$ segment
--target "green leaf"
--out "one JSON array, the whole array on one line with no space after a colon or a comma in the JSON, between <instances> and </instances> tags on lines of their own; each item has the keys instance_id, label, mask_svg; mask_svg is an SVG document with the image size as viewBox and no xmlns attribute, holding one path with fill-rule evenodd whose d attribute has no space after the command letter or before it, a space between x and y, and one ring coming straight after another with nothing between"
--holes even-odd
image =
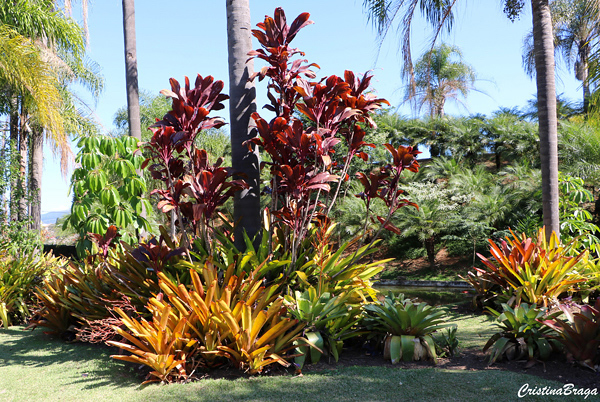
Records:
<instances>
[{"instance_id":1,"label":"green leaf","mask_svg":"<svg viewBox=\"0 0 600 402\"><path fill-rule=\"evenodd\" d=\"M114 207L118 205L120 201L119 192L112 186L108 186L103 189L100 193L100 200L102 204L108 207Z\"/></svg>"},{"instance_id":2,"label":"green leaf","mask_svg":"<svg viewBox=\"0 0 600 402\"><path fill-rule=\"evenodd\" d=\"M81 164L84 169L88 170L92 170L99 166L101 162L101 156L95 153L86 153L81 155Z\"/></svg>"},{"instance_id":3,"label":"green leaf","mask_svg":"<svg viewBox=\"0 0 600 402\"><path fill-rule=\"evenodd\" d=\"M401 340L402 356L403 361L408 362L412 361L413 360L414 352L414 341L415 337L414 336L406 335L402 335L400 336Z\"/></svg>"},{"instance_id":4,"label":"green leaf","mask_svg":"<svg viewBox=\"0 0 600 402\"><path fill-rule=\"evenodd\" d=\"M89 188L92 192L97 193L101 191L105 187L107 183L107 178L105 173L100 170L89 172L87 179L87 184Z\"/></svg>"},{"instance_id":5,"label":"green leaf","mask_svg":"<svg viewBox=\"0 0 600 402\"><path fill-rule=\"evenodd\" d=\"M322 355L322 351L324 347L324 342L322 337L320 333L316 332L310 332L306 334L306 338L316 347L311 346L310 349L311 361L314 365L314 363L318 363Z\"/></svg>"},{"instance_id":6,"label":"green leaf","mask_svg":"<svg viewBox=\"0 0 600 402\"><path fill-rule=\"evenodd\" d=\"M115 144L115 140L114 138L105 136L100 140L100 144L99 148L101 152L105 155L110 157L114 156L117 152L117 148Z\"/></svg>"},{"instance_id":7,"label":"green leaf","mask_svg":"<svg viewBox=\"0 0 600 402\"><path fill-rule=\"evenodd\" d=\"M390 356L392 364L397 364L400 360L402 357L402 341L401 336L392 336L390 342Z\"/></svg>"}]
</instances>

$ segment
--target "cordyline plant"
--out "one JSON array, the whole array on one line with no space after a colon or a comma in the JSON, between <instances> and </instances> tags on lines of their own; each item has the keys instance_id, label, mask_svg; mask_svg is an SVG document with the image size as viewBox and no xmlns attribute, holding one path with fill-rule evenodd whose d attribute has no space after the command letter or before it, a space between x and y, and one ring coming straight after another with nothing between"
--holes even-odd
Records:
<instances>
[{"instance_id":1,"label":"cordyline plant","mask_svg":"<svg viewBox=\"0 0 600 402\"><path fill-rule=\"evenodd\" d=\"M277 7L273 18L268 16L252 32L263 48L249 52L250 58L259 58L268 64L250 78L269 79L268 96L270 103L264 107L275 113L275 117L269 122L256 113L252 114L259 136L248 141L248 145L255 144L263 148L270 157L271 162L263 162L261 166L270 168L271 182L266 191L271 194L270 216L273 221L269 223L272 237L273 224L283 225L286 232L286 250L291 250L291 263L287 275L295 269L299 248L311 225L329 215L344 181L348 180L348 170L353 157L359 157L366 161L369 155L362 149L375 146L364 141L365 131L360 124L376 127L370 114L389 102L368 92L372 76L368 74L359 77L350 71L345 71L344 77L328 76L317 82L309 81L317 76L311 69L319 66L293 56L305 54L289 45L300 29L312 23L308 13L302 13L288 27L284 11ZM370 182L364 174L360 178L364 185L375 186L369 193L384 200L390 209L390 217L399 207L410 204L405 200L399 201L398 178L404 167L415 171L419 168L414 158L419 153L411 148L401 147L397 149L387 144L395 163L383 170L379 179ZM347 145L347 154L342 158L334 159L335 148L341 141ZM306 128L301 120L293 113L298 112L311 122ZM378 218L385 228L393 230L388 218Z\"/></svg>"},{"instance_id":2,"label":"cordyline plant","mask_svg":"<svg viewBox=\"0 0 600 402\"><path fill-rule=\"evenodd\" d=\"M223 109L223 101L229 97L221 92L224 85L222 81L216 81L210 76L203 78L199 74L192 89L189 80L185 77L185 86L182 88L177 80L170 78L171 90L164 90L160 92L173 100L172 110L152 126L153 135L151 140L143 145L149 156L141 167L148 166L153 178L162 181L166 187L152 191L159 197L158 207L165 213L171 212L172 236L177 223L184 239L189 235L202 238L206 246L210 250L212 235L211 221L217 209L233 196L235 192L248 187L244 180L231 180L232 172L227 168L221 166L221 157L213 165L209 162L206 150L195 148L195 139L202 130L221 127L225 124L219 117L209 117L210 111Z\"/></svg>"}]
</instances>

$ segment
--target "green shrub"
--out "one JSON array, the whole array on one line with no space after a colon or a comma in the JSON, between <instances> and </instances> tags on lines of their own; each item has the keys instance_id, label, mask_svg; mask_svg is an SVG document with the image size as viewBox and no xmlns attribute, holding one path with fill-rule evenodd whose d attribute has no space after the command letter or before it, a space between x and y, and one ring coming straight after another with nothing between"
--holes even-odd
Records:
<instances>
[{"instance_id":1,"label":"green shrub","mask_svg":"<svg viewBox=\"0 0 600 402\"><path fill-rule=\"evenodd\" d=\"M10 255L5 247L0 246L0 321L5 328L9 326L22 323L31 316L35 303L34 291L36 286L40 284L45 276L66 263L64 259L55 257L51 254L25 253L17 257Z\"/></svg>"},{"instance_id":2,"label":"green shrub","mask_svg":"<svg viewBox=\"0 0 600 402\"><path fill-rule=\"evenodd\" d=\"M528 357L531 365L536 359L547 360L552 352L552 344L557 345L556 341L547 339L553 332L549 327L542 324L541 319L554 319L559 313L548 315L546 307L538 309L535 305L524 303L513 308L503 302L501 314L488 306L489 311L498 318L496 324L501 330L490 338L484 347L484 352L491 348L489 363L491 364L500 359L516 360Z\"/></svg>"},{"instance_id":3,"label":"green shrub","mask_svg":"<svg viewBox=\"0 0 600 402\"><path fill-rule=\"evenodd\" d=\"M385 335L384 344L384 358L391 359L393 365L402 359L406 361L419 360L430 358L435 362L437 361L435 346L432 335L436 330L452 326L452 324L444 324L445 318L445 312L438 308L430 306L425 303L414 303L409 299L405 299L403 294L396 296L391 293L376 303L364 305L365 316L364 324L367 329L375 333Z\"/></svg>"},{"instance_id":4,"label":"green shrub","mask_svg":"<svg viewBox=\"0 0 600 402\"><path fill-rule=\"evenodd\" d=\"M337 363L345 340L360 335L358 324L361 318L361 309L359 303L351 303L353 291L335 296L328 292L319 294L315 288L311 287L302 293L297 291L292 295L285 295L285 304L290 314L305 325L304 336L313 344L299 347L299 351L302 355L296 358L296 362L301 369L306 358L310 354L311 362L316 363L320 360L321 356L326 353L334 358Z\"/></svg>"}]
</instances>

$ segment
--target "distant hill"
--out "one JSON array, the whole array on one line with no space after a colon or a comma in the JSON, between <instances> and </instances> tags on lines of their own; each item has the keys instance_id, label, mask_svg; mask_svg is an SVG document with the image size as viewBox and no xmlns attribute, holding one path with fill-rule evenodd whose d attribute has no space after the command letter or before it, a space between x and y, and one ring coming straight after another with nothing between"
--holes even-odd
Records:
<instances>
[{"instance_id":1,"label":"distant hill","mask_svg":"<svg viewBox=\"0 0 600 402\"><path fill-rule=\"evenodd\" d=\"M62 211L53 211L42 214L41 217L42 224L55 224L57 219L60 218L65 215L70 213L70 210L64 210Z\"/></svg>"}]
</instances>

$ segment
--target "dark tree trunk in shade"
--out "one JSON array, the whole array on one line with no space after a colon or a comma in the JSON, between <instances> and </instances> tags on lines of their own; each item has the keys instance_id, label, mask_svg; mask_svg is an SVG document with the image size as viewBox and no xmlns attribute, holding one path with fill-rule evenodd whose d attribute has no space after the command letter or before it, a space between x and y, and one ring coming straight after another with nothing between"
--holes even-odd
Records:
<instances>
[{"instance_id":1,"label":"dark tree trunk in shade","mask_svg":"<svg viewBox=\"0 0 600 402\"><path fill-rule=\"evenodd\" d=\"M258 151L254 148L250 150L242 144L247 140L255 136L255 131L251 125L251 115L256 109L254 84L248 81L253 71L253 61L248 61L248 52L252 50L251 29L249 0L226 0L229 67L230 122L233 170L244 174L244 179L250 185L250 189L241 191L236 194L234 200L234 220L237 224L235 234L235 245L240 249L244 249L243 230L252 238L260 233L261 226L260 211L260 176Z\"/></svg>"},{"instance_id":2,"label":"dark tree trunk in shade","mask_svg":"<svg viewBox=\"0 0 600 402\"><path fill-rule=\"evenodd\" d=\"M428 261L431 267L435 267L435 246L436 240L435 242L435 237L430 237L432 238L429 238L424 241L424 245L426 250L427 256Z\"/></svg>"},{"instance_id":3,"label":"dark tree trunk in shade","mask_svg":"<svg viewBox=\"0 0 600 402\"><path fill-rule=\"evenodd\" d=\"M551 14L548 0L532 0L533 20L534 49L536 72L539 129L542 178L543 219L547 236L554 231L560 236L559 209L558 173L557 126L554 48Z\"/></svg>"}]
</instances>

